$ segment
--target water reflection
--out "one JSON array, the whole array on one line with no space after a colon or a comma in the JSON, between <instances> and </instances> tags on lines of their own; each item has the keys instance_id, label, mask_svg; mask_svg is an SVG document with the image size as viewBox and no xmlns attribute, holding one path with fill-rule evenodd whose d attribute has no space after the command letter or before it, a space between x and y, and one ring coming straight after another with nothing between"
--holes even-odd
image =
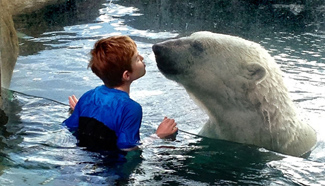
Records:
<instances>
[{"instance_id":1,"label":"water reflection","mask_svg":"<svg viewBox=\"0 0 325 186\"><path fill-rule=\"evenodd\" d=\"M272 183L272 179L279 176L279 171L267 166L268 162L281 160L283 157L280 156L265 150L250 146L244 146L240 144L232 143L218 140L202 139L188 135L181 134L180 139L182 141L190 140L188 142L177 142L183 145L177 144L175 149L164 149L156 150L156 156L150 158L154 159L146 159L146 166L153 164L157 165L157 169L152 170L151 174L155 181L150 181L149 179L143 180L145 184L166 183L173 185L183 184L188 185L249 185L253 183L257 185L267 185Z\"/></svg>"},{"instance_id":2,"label":"water reflection","mask_svg":"<svg viewBox=\"0 0 325 186\"><path fill-rule=\"evenodd\" d=\"M156 1L136 0L130 1L119 1L119 4L129 7L135 7L139 9L139 12L142 16L136 18L125 15L126 24L131 26L140 30L167 31L180 33L186 35L194 31L203 30L241 36L248 39L258 41L261 35L272 35L273 32L278 31L299 33L309 31L316 29L321 30L325 27L323 22L325 11L320 9L324 5L324 1L317 1L318 3L311 4L304 6L304 10L297 15L289 9L274 5L268 1L248 1L234 0L228 1L224 0L212 1L205 0L201 1L187 0L188 1L178 0Z\"/></svg>"},{"instance_id":3,"label":"water reflection","mask_svg":"<svg viewBox=\"0 0 325 186\"><path fill-rule=\"evenodd\" d=\"M70 25L75 25L93 22L100 14L98 10L103 7L103 3L107 0L88 0L78 1L72 0L74 1L67 1L66 3L57 5L51 5L44 8L36 11L30 14L19 15L14 17L15 26L18 33L19 40L20 44L20 55L25 55L34 54L41 50L47 49L46 42L48 41L37 42L31 41L32 38L41 36L43 33L51 31L64 31L64 27ZM69 36L69 33L65 33L65 35Z\"/></svg>"},{"instance_id":4,"label":"water reflection","mask_svg":"<svg viewBox=\"0 0 325 186\"><path fill-rule=\"evenodd\" d=\"M123 24L116 22L117 25L111 24L118 30L129 30L125 26L127 25L137 29L137 32L145 31L178 33L182 35L188 35L194 31L203 30L241 36L255 41L259 41L261 36L268 36L272 38L274 32L279 32L300 33L318 31L324 30L324 24L323 19L325 14L324 1L319 1L305 5L303 11L296 14L288 9L277 6L266 1L243 1L237 0L227 1L223 0L213 1L174 0L160 1L135 0L127 1L117 1L118 4L110 3L105 0L100 0L92 1L89 0L85 1L71 1L71 3L60 5L53 5L30 14L16 16L14 20L18 32L21 39L20 55L26 55L46 48L46 41L29 43L28 37L37 37L45 32L52 31L63 31L65 26L96 22L111 22L117 19L125 19ZM138 39L142 42L148 32ZM104 28L102 32L109 32L109 29ZM69 32L65 30L65 34L69 35ZM65 42L63 38L60 42Z\"/></svg>"}]
</instances>

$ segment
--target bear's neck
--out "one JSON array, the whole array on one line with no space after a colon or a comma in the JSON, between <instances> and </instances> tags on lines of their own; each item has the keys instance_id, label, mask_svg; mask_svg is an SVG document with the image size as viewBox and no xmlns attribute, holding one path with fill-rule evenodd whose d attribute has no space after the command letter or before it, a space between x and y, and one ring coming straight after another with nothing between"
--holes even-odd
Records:
<instances>
[{"instance_id":1,"label":"bear's neck","mask_svg":"<svg viewBox=\"0 0 325 186\"><path fill-rule=\"evenodd\" d=\"M216 99L215 97L206 95L202 96L201 94L193 95L192 96L198 105L205 110L206 113L209 117L209 122L203 127L207 127L204 132L202 131L199 133L204 133L207 137L239 142L243 143L244 142L249 143L252 135L253 135L251 129L260 127L261 128L256 130L262 130L263 117L257 112L253 104L252 104L247 100L241 99L240 102L232 100L230 101L229 99L221 100L223 98Z\"/></svg>"},{"instance_id":2,"label":"bear's neck","mask_svg":"<svg viewBox=\"0 0 325 186\"><path fill-rule=\"evenodd\" d=\"M269 144L268 149L276 149L278 144L284 144L285 142L279 142L276 135L284 131L290 135L294 133L295 131L286 130L283 126L301 125L301 121L297 119L294 105L289 97L287 89L279 89L276 87L285 87L282 79L272 79L271 83L269 79L267 79L255 87L259 90L253 90L244 97L228 98L220 96L211 95L197 91L189 92L192 98L205 110L209 117L209 121L199 133L208 137L221 139L243 143L265 146L265 144Z\"/></svg>"}]
</instances>

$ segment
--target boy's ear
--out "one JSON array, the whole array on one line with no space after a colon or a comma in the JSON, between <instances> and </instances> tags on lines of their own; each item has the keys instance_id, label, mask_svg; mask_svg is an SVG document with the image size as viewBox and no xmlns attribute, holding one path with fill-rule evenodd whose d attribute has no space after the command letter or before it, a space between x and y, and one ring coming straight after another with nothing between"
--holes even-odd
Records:
<instances>
[{"instance_id":1,"label":"boy's ear","mask_svg":"<svg viewBox=\"0 0 325 186\"><path fill-rule=\"evenodd\" d=\"M127 81L130 80L130 72L126 70L125 72L124 70L122 77L123 81Z\"/></svg>"}]
</instances>

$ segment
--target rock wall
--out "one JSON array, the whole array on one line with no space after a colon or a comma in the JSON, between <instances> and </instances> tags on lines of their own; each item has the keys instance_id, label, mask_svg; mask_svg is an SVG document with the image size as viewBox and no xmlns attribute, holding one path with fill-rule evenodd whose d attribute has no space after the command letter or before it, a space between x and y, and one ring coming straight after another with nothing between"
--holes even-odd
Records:
<instances>
[{"instance_id":1,"label":"rock wall","mask_svg":"<svg viewBox=\"0 0 325 186\"><path fill-rule=\"evenodd\" d=\"M10 81L15 64L18 54L18 41L12 17L13 6L9 6L9 0L1 0L0 3L0 39L1 61L1 86L7 88L9 87Z\"/></svg>"},{"instance_id":2,"label":"rock wall","mask_svg":"<svg viewBox=\"0 0 325 186\"><path fill-rule=\"evenodd\" d=\"M16 32L14 25L13 16L20 14L25 14L30 13L51 4L62 3L71 1L75 0L0 0L0 71L0 87L9 88L10 83L13 72L18 55L19 49L18 40ZM4 124L9 120L3 111L3 105L2 101L3 91L1 91L0 98L0 125Z\"/></svg>"},{"instance_id":3,"label":"rock wall","mask_svg":"<svg viewBox=\"0 0 325 186\"><path fill-rule=\"evenodd\" d=\"M0 39L1 61L1 87L9 88L10 83L12 74L18 55L19 48L18 47L18 41L14 25L13 18L14 15L30 13L51 4L60 3L67 1L68 0L0 0Z\"/></svg>"}]
</instances>

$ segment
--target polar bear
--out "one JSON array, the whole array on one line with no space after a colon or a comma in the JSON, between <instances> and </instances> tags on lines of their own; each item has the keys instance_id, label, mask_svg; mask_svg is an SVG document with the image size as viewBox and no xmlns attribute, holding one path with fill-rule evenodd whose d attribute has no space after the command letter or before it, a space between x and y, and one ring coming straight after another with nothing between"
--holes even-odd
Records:
<instances>
[{"instance_id":1,"label":"polar bear","mask_svg":"<svg viewBox=\"0 0 325 186\"><path fill-rule=\"evenodd\" d=\"M298 119L294 104L289 97L287 89L283 81L280 69L274 60L265 49L258 44L238 37L208 32L203 31L194 33L188 37L184 37L177 39L172 39L153 45L152 49L155 55L158 68L167 78L175 81L182 85L198 105L203 108L209 117L208 121L198 134L207 137L254 145L285 154L296 156L302 156L307 153L315 146L317 139L315 131L307 124Z\"/></svg>"}]
</instances>

